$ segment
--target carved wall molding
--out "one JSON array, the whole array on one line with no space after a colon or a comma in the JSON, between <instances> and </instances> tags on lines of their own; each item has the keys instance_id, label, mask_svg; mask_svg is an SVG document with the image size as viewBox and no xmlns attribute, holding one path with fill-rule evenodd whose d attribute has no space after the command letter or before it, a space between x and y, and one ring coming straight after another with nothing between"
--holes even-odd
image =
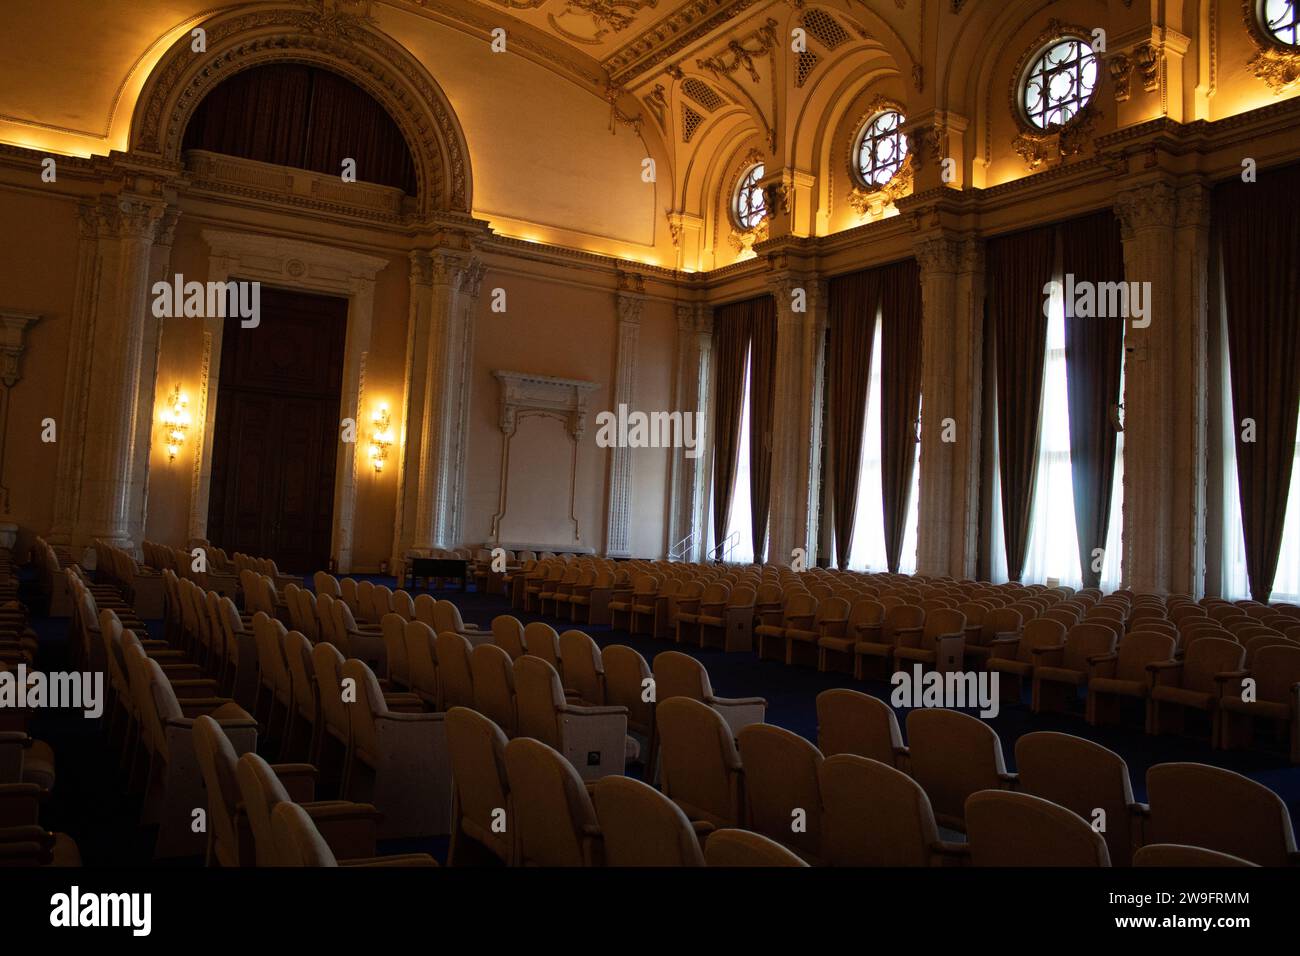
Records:
<instances>
[{"instance_id":1,"label":"carved wall molding","mask_svg":"<svg viewBox=\"0 0 1300 956\"><path fill-rule=\"evenodd\" d=\"M387 109L411 147L418 185L417 205L424 216L436 210L471 211L472 183L468 151L460 125L446 97L424 67L402 48L372 28L368 17L346 11L357 5L335 3L283 4L269 9L241 10L215 15L202 23L207 35L208 57L196 58L191 51L189 33L182 36L164 55L146 82L133 114L130 141L133 152L179 165L181 142L189 118L208 91L233 74L266 63L300 61L337 72L369 93Z\"/></svg>"},{"instance_id":2,"label":"carved wall molding","mask_svg":"<svg viewBox=\"0 0 1300 956\"><path fill-rule=\"evenodd\" d=\"M1292 90L1300 79L1300 47L1287 46L1268 33L1260 21L1258 0L1242 0L1242 15L1249 35L1257 50L1247 64L1256 77L1262 80L1278 94Z\"/></svg>"},{"instance_id":3,"label":"carved wall molding","mask_svg":"<svg viewBox=\"0 0 1300 956\"><path fill-rule=\"evenodd\" d=\"M500 484L498 508L491 520L490 533L494 540L499 540L502 523L506 516L508 507L510 447L520 422L530 417L541 416L556 419L564 423L571 442L571 461L569 487L569 520L572 524L574 542L581 542L581 530L576 514L576 494L578 450L586 429L590 394L600 387L600 383L504 370L494 370L493 375L500 384L500 410L499 425L503 435L499 480Z\"/></svg>"},{"instance_id":4,"label":"carved wall molding","mask_svg":"<svg viewBox=\"0 0 1300 956\"><path fill-rule=\"evenodd\" d=\"M696 60L697 66L720 78L730 76L743 68L755 84L761 83L761 77L754 65L754 60L770 54L780 41L777 33L778 21L769 17L762 25L739 39L731 39L724 48L714 55Z\"/></svg>"}]
</instances>

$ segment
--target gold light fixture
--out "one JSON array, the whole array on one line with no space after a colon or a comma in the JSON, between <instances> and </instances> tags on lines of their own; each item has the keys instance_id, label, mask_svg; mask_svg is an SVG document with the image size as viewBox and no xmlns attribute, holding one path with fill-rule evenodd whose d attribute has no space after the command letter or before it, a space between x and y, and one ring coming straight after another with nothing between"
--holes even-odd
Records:
<instances>
[{"instance_id":1,"label":"gold light fixture","mask_svg":"<svg viewBox=\"0 0 1300 956\"><path fill-rule=\"evenodd\" d=\"M191 417L188 411L188 397L177 384L168 398L167 404L160 417L164 428L164 440L169 462L174 460L183 447L191 422Z\"/></svg>"},{"instance_id":2,"label":"gold light fixture","mask_svg":"<svg viewBox=\"0 0 1300 956\"><path fill-rule=\"evenodd\" d=\"M376 474L381 474L387 461L389 449L394 442L393 434L391 428L391 417L387 406L381 403L372 414L373 432L369 452L371 463Z\"/></svg>"}]
</instances>

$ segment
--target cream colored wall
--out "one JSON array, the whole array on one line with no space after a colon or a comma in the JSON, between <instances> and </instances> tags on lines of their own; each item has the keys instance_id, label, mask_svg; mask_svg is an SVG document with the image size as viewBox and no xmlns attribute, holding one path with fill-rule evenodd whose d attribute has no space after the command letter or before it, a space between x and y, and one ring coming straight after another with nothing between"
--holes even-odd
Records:
<instances>
[{"instance_id":1,"label":"cream colored wall","mask_svg":"<svg viewBox=\"0 0 1300 956\"><path fill-rule=\"evenodd\" d=\"M683 455L683 450L640 448L632 450L632 501L629 529L629 549L633 557L660 557L673 542L665 544L666 518L669 508L669 458ZM677 340L675 311L671 303L652 300L646 303L640 326L636 366L638 370L633 405L640 411L674 411L672 378Z\"/></svg>"}]
</instances>

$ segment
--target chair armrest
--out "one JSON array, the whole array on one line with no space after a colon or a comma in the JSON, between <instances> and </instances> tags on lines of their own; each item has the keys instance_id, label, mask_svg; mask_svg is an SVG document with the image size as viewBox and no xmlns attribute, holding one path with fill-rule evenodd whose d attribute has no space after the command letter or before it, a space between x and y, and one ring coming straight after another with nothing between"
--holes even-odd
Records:
<instances>
[{"instance_id":1,"label":"chair armrest","mask_svg":"<svg viewBox=\"0 0 1300 956\"><path fill-rule=\"evenodd\" d=\"M1014 790L1018 789L1018 773L999 772L998 777L1003 789L1008 790Z\"/></svg>"},{"instance_id":2,"label":"chair armrest","mask_svg":"<svg viewBox=\"0 0 1300 956\"><path fill-rule=\"evenodd\" d=\"M315 798L315 788L318 777L317 769L313 765L301 763L271 765L272 770L284 786L292 801L300 804L313 802Z\"/></svg>"},{"instance_id":3,"label":"chair armrest","mask_svg":"<svg viewBox=\"0 0 1300 956\"><path fill-rule=\"evenodd\" d=\"M575 716L626 716L628 712L627 707L620 705L600 705L594 706L566 704L562 708L564 713Z\"/></svg>"}]
</instances>

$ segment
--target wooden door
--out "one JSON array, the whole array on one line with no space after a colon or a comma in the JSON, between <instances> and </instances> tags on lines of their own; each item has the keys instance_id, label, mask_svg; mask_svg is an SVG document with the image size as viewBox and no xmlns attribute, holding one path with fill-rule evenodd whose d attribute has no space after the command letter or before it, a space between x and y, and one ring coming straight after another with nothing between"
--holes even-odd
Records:
<instances>
[{"instance_id":1,"label":"wooden door","mask_svg":"<svg viewBox=\"0 0 1300 956\"><path fill-rule=\"evenodd\" d=\"M229 319L223 332L207 534L213 543L226 549L274 559L282 571L303 573L325 568L330 558L335 470L339 450L341 390L346 330L347 300L341 299L262 287L260 325L243 329L238 319Z\"/></svg>"}]
</instances>

